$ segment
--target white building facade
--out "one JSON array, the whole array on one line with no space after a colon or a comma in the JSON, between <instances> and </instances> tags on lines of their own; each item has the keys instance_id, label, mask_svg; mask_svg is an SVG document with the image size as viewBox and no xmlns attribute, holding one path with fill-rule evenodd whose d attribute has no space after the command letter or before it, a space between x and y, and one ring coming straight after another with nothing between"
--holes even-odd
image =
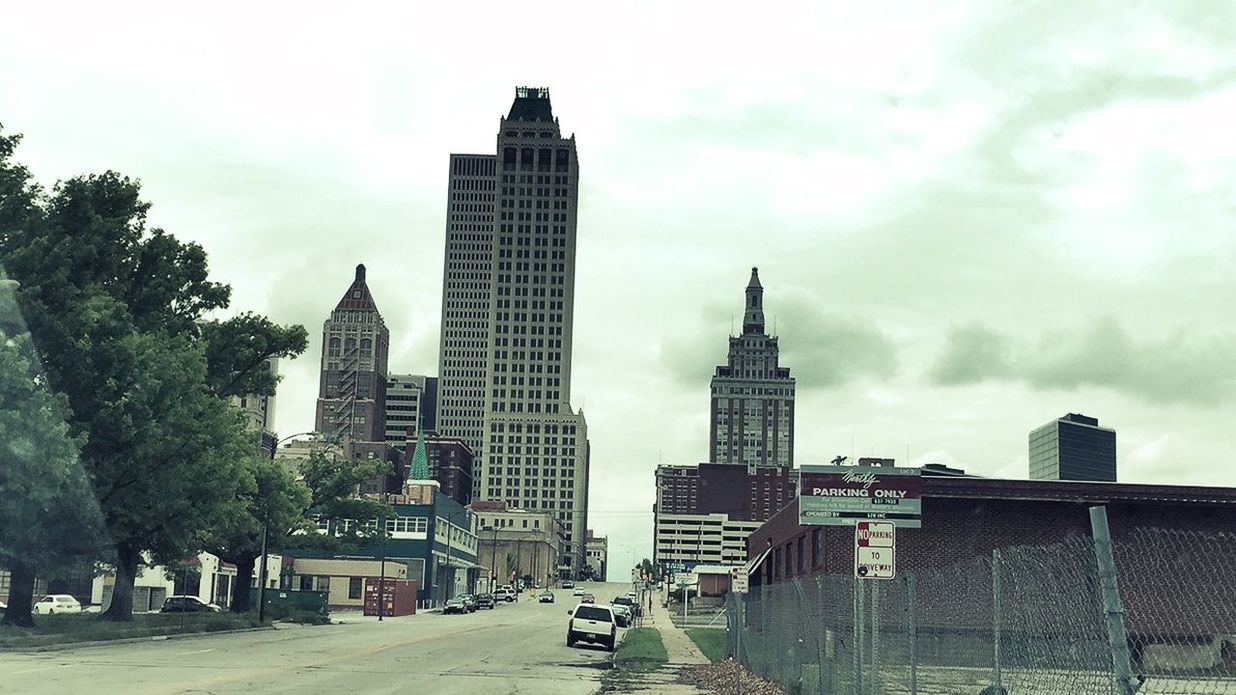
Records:
<instances>
[{"instance_id":1,"label":"white building facade","mask_svg":"<svg viewBox=\"0 0 1236 695\"><path fill-rule=\"evenodd\" d=\"M444 280L438 417L437 426L443 435L463 438L477 454L474 464L474 499L504 501L514 507L552 512L562 523L568 543L561 560L578 572L585 559L589 451L585 418L569 404L574 304L578 167L574 137L564 138L553 114L547 89L520 87L507 117L500 120L496 155L452 155Z\"/></svg>"}]
</instances>

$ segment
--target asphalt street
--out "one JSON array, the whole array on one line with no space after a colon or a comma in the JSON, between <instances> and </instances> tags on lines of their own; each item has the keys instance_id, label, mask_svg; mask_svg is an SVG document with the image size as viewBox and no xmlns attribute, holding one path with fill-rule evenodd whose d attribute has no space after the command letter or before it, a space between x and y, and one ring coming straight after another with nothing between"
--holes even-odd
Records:
<instances>
[{"instance_id":1,"label":"asphalt street","mask_svg":"<svg viewBox=\"0 0 1236 695\"><path fill-rule=\"evenodd\" d=\"M0 693L123 693L136 695L182 693L416 693L420 694L531 693L550 695L583 695L595 692L610 654L600 647L587 645L568 648L565 644L567 609L578 603L569 590L556 590L557 602L543 605L522 595L519 602L463 615L428 613L376 622L372 619L325 626L291 626L275 630L93 647L46 653L0 653ZM626 584L590 584L587 589L602 603L630 589Z\"/></svg>"}]
</instances>

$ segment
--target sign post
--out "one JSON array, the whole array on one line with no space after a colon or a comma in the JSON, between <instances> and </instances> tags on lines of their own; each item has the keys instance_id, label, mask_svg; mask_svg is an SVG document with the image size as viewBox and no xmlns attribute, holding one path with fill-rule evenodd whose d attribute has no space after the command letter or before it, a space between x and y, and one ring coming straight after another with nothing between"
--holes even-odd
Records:
<instances>
[{"instance_id":1,"label":"sign post","mask_svg":"<svg viewBox=\"0 0 1236 695\"><path fill-rule=\"evenodd\" d=\"M737 593L745 593L749 591L749 576L744 567L734 567L730 569L731 583L730 591Z\"/></svg>"}]
</instances>

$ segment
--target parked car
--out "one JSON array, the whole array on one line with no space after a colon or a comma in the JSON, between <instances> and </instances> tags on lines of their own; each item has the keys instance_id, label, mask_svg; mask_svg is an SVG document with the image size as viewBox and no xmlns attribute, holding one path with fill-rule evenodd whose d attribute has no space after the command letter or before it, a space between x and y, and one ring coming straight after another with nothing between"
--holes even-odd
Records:
<instances>
[{"instance_id":1,"label":"parked car","mask_svg":"<svg viewBox=\"0 0 1236 695\"><path fill-rule=\"evenodd\" d=\"M595 604L595 597L591 594L583 593L580 599L580 604Z\"/></svg>"},{"instance_id":2,"label":"parked car","mask_svg":"<svg viewBox=\"0 0 1236 695\"><path fill-rule=\"evenodd\" d=\"M639 617L642 613L642 607L632 598L625 596L623 597L615 597L612 602L613 605L623 605L629 609L633 617Z\"/></svg>"},{"instance_id":3,"label":"parked car","mask_svg":"<svg viewBox=\"0 0 1236 695\"><path fill-rule=\"evenodd\" d=\"M34 604L33 609L33 613L42 615L59 614L73 614L82 612L82 606L72 595L57 594L55 595L47 595Z\"/></svg>"},{"instance_id":4,"label":"parked car","mask_svg":"<svg viewBox=\"0 0 1236 695\"><path fill-rule=\"evenodd\" d=\"M567 611L570 616L566 638L567 647L573 647L576 642L588 642L603 645L608 651L613 651L616 641L616 626L613 613L609 607L590 604L580 604L572 610Z\"/></svg>"},{"instance_id":5,"label":"parked car","mask_svg":"<svg viewBox=\"0 0 1236 695\"><path fill-rule=\"evenodd\" d=\"M565 580L561 582L561 587L565 589L571 589L575 586L573 582L569 580Z\"/></svg>"},{"instance_id":6,"label":"parked car","mask_svg":"<svg viewBox=\"0 0 1236 695\"><path fill-rule=\"evenodd\" d=\"M629 627L632 621L631 609L626 606L616 604L610 606L614 616L615 622L618 627Z\"/></svg>"},{"instance_id":7,"label":"parked car","mask_svg":"<svg viewBox=\"0 0 1236 695\"><path fill-rule=\"evenodd\" d=\"M539 603L555 603L555 596L552 591L546 590L539 595L537 599Z\"/></svg>"},{"instance_id":8,"label":"parked car","mask_svg":"<svg viewBox=\"0 0 1236 695\"><path fill-rule=\"evenodd\" d=\"M462 597L466 605L469 612L475 612L478 607L476 596L469 594L463 594Z\"/></svg>"},{"instance_id":9,"label":"parked car","mask_svg":"<svg viewBox=\"0 0 1236 695\"><path fill-rule=\"evenodd\" d=\"M469 612L468 605L463 596L456 596L447 601L443 608L443 614L450 614L454 613L465 614Z\"/></svg>"},{"instance_id":10,"label":"parked car","mask_svg":"<svg viewBox=\"0 0 1236 695\"><path fill-rule=\"evenodd\" d=\"M484 593L476 597L478 608L494 609L496 605L495 597L492 594Z\"/></svg>"},{"instance_id":11,"label":"parked car","mask_svg":"<svg viewBox=\"0 0 1236 695\"><path fill-rule=\"evenodd\" d=\"M203 601L199 597L191 595L175 595L166 598L159 612L167 613L180 612L221 612L221 606Z\"/></svg>"}]
</instances>

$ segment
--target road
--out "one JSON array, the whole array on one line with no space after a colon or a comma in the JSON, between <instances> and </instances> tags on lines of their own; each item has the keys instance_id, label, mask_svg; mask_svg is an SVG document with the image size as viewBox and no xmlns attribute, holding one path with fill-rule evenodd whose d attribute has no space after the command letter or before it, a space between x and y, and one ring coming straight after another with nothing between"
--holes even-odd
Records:
<instances>
[{"instance_id":1,"label":"road","mask_svg":"<svg viewBox=\"0 0 1236 695\"><path fill-rule=\"evenodd\" d=\"M577 603L569 590L558 590L555 604L538 604L521 595L521 601L466 615L421 614L378 622L371 620L324 626L291 626L276 630L103 646L48 653L0 654L0 693L121 692L134 695L185 693L416 693L420 695L494 693L533 693L549 695L593 694L610 656L603 648L587 645L569 649L565 645L566 610ZM624 584L590 584L587 589L603 602L630 589Z\"/></svg>"}]
</instances>

